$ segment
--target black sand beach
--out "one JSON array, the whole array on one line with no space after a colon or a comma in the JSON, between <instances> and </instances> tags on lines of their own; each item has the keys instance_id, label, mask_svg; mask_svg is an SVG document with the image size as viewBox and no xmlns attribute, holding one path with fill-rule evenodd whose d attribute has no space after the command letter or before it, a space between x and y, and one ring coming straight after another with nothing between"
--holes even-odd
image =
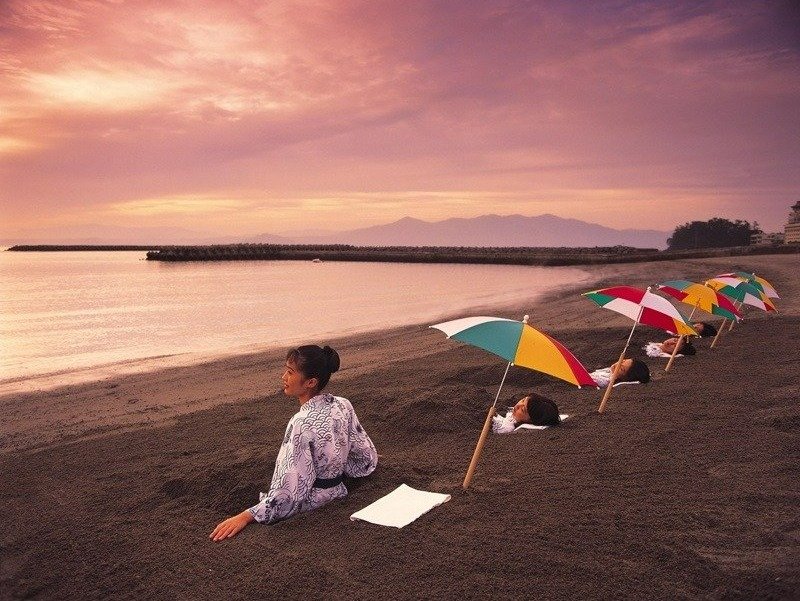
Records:
<instances>
[{"instance_id":1,"label":"black sand beach","mask_svg":"<svg viewBox=\"0 0 800 601\"><path fill-rule=\"evenodd\" d=\"M528 312L532 324L562 341L591 370L615 361L629 332L631 322L580 297L579 292L614 284L644 286L673 278L701 279L739 267L769 278L781 294L777 316L753 310L711 350L707 339L697 341L698 355L678 359L668 375L662 370L666 360L647 358L640 347L667 335L643 326L634 333L631 355L646 360L654 377L650 384L615 388L604 415L596 414L601 391L582 389L524 369L512 369L498 405L503 408L532 389L551 397L570 418L556 429L489 438L471 488L462 492L461 483L485 415L506 365L499 358L452 341L423 325L329 341L341 352L343 370L332 378L329 391L350 399L382 456L373 476L348 483L349 498L272 526L250 526L234 539L215 545L207 535L220 520L253 504L267 488L285 425L298 406L277 391L284 352L262 353L31 394L1 396L0 457L1 488L0 597L4 599L240 599L351 598L496 599L791 599L800 597L800 359L797 342L800 319L800 259L796 254L597 266L597 283L577 290L562 290L535 304L475 311L517 318ZM350 515L402 484L452 495L453 499L400 531L348 520Z\"/></svg>"}]
</instances>

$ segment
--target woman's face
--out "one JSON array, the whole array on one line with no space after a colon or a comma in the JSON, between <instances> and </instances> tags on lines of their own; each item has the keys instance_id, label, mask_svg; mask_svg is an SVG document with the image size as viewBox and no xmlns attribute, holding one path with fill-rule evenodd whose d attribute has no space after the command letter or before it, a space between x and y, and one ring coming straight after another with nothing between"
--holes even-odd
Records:
<instances>
[{"instance_id":1,"label":"woman's face","mask_svg":"<svg viewBox=\"0 0 800 601\"><path fill-rule=\"evenodd\" d=\"M632 367L633 361L632 357L627 359L623 359L620 365L619 370L617 374L617 378L621 378L626 376ZM617 364L616 363L611 366L612 370L612 374Z\"/></svg>"},{"instance_id":2,"label":"woman's face","mask_svg":"<svg viewBox=\"0 0 800 601\"><path fill-rule=\"evenodd\" d=\"M517 402L513 408L512 413L513 418L517 422L529 422L530 418L527 407L528 397L524 397L524 398Z\"/></svg>"},{"instance_id":3,"label":"woman's face","mask_svg":"<svg viewBox=\"0 0 800 601\"><path fill-rule=\"evenodd\" d=\"M681 338L669 338L663 342L661 346L662 352L667 353L672 353L677 345L677 352L679 352L683 346L683 342Z\"/></svg>"},{"instance_id":4,"label":"woman's face","mask_svg":"<svg viewBox=\"0 0 800 601\"><path fill-rule=\"evenodd\" d=\"M302 397L310 392L314 388L316 380L315 378L306 379L302 372L298 368L295 363L287 360L284 371L282 376L283 390L287 396L296 397Z\"/></svg>"}]
</instances>

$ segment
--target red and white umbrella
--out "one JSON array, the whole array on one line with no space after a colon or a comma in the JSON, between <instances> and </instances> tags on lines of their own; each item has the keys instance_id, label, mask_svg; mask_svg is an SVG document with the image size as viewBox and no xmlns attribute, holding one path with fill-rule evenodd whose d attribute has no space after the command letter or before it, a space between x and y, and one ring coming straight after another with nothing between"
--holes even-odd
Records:
<instances>
[{"instance_id":1,"label":"red and white umbrella","mask_svg":"<svg viewBox=\"0 0 800 601\"><path fill-rule=\"evenodd\" d=\"M614 370L612 374L598 410L602 414L617 376L619 368L629 345L636 326L640 323L661 329L673 335L698 335L685 316L673 305L666 299L650 292L650 287L646 290L628 286L616 286L589 292L582 294L598 305L626 316L633 320L634 324Z\"/></svg>"}]
</instances>

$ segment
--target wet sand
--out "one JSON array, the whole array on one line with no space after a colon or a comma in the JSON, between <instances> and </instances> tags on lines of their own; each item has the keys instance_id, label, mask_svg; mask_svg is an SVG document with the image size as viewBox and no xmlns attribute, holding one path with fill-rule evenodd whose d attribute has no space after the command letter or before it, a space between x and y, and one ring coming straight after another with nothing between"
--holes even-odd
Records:
<instances>
[{"instance_id":1,"label":"wet sand","mask_svg":"<svg viewBox=\"0 0 800 601\"><path fill-rule=\"evenodd\" d=\"M298 407L277 390L284 352L259 353L34 393L1 396L0 461L3 530L0 536L0 598L74 599L408 598L653 598L788 599L800 596L800 408L800 359L796 337L800 327L800 260L796 254L597 266L595 284L558 292L532 304L475 311L515 318L530 314L531 323L562 341L590 370L615 361L628 334L631 322L580 297L578 292L613 284L647 285L674 278L700 279L733 269L755 270L779 288L778 316L754 310L713 348L702 339L696 356L679 358L668 375L662 371L667 360L646 358L642 345L666 337L650 327L636 329L630 354L648 362L654 379L647 385L616 387L604 415L596 414L601 392L576 388L529 370L512 368L498 404L503 407L533 389L554 399L570 418L561 427L528 434L490 436L471 488L464 493L460 486L484 418L506 365L499 358L452 341L422 325L328 341L340 351L344 368L332 378L329 391L350 398L382 457L373 476L349 482L349 498L273 526L250 526L233 540L214 545L206 536L218 521L254 503L259 490L266 490L286 422ZM400 531L348 520L349 515L402 484L452 494L452 500Z\"/></svg>"}]
</instances>

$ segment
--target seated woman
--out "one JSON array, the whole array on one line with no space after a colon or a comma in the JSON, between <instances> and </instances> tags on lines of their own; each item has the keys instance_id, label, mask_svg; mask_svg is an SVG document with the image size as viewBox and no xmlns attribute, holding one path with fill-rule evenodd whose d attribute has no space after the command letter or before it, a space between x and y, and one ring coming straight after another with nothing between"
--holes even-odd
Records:
<instances>
[{"instance_id":1,"label":"seated woman","mask_svg":"<svg viewBox=\"0 0 800 601\"><path fill-rule=\"evenodd\" d=\"M306 345L288 352L282 378L284 394L299 399L300 409L289 422L276 461L271 484L268 493L260 495L260 502L246 510L219 523L209 536L214 542L233 537L251 522L270 523L287 518L297 513L316 509L334 500L346 497L348 492L343 482L343 476L358 477L368 476L377 466L378 455L371 440L360 424L351 404L347 399L320 392L328 382L331 374L339 370L340 360L336 351L326 346Z\"/></svg>"},{"instance_id":2,"label":"seated woman","mask_svg":"<svg viewBox=\"0 0 800 601\"><path fill-rule=\"evenodd\" d=\"M637 359L627 358L622 360L615 382L615 383L630 382L648 383L650 379L650 372L648 366L643 362ZM615 363L608 367L596 370L590 374L599 387L606 387L610 381L611 375L617 363Z\"/></svg>"},{"instance_id":3,"label":"seated woman","mask_svg":"<svg viewBox=\"0 0 800 601\"><path fill-rule=\"evenodd\" d=\"M555 402L548 398L535 393L531 393L516 403L514 407L510 407L505 416L494 415L492 427L494 433L506 433L514 431L520 424L526 423L543 426L559 425L561 421L558 408Z\"/></svg>"},{"instance_id":4,"label":"seated woman","mask_svg":"<svg viewBox=\"0 0 800 601\"><path fill-rule=\"evenodd\" d=\"M713 337L717 335L717 330L712 324L705 322L696 322L692 324L695 330L702 337Z\"/></svg>"}]
</instances>

